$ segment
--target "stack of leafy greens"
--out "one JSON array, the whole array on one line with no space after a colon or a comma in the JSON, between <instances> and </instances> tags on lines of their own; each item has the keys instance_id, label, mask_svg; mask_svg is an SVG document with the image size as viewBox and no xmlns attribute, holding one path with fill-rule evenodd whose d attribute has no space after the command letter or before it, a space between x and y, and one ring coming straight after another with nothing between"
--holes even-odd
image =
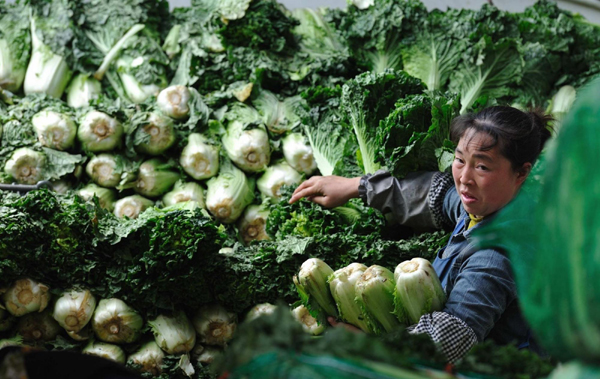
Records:
<instances>
[{"instance_id":1,"label":"stack of leafy greens","mask_svg":"<svg viewBox=\"0 0 600 379\"><path fill-rule=\"evenodd\" d=\"M430 259L448 241L446 231L422 233L388 222L383 215L355 200L335 209L325 209L306 200L288 204L292 190L311 175L363 176L384 168L399 178L416 171L449 170L455 149L448 132L455 116L497 104L544 107L557 117L557 130L579 91L600 73L600 27L545 0L515 14L486 4L480 9L429 10L418 0L355 0L344 9L287 9L274 0L193 0L190 6L170 11L165 0L33 0L0 4L0 183L10 185L50 181L55 191L41 190L21 195L0 191L0 337L24 339L23 343L95 353L108 348L114 360L125 360L148 376L211 377L206 365L228 345L236 318L258 304L281 300L290 305L298 299L292 279L305 260L318 257L337 269L356 262L393 269L398 263L416 257ZM103 310L108 302L119 317L132 322L112 329L131 331L125 339L103 338L97 317L81 321L96 305ZM463 369L496 374L504 358L513 361L521 358L502 352L491 367L481 365L486 355L464 361ZM75 328L52 316L57 298L80 308ZM382 361L403 366L410 356L404 336ZM34 297L29 305L18 301L20 290ZM311 345L293 331L294 343Z\"/></svg>"}]
</instances>

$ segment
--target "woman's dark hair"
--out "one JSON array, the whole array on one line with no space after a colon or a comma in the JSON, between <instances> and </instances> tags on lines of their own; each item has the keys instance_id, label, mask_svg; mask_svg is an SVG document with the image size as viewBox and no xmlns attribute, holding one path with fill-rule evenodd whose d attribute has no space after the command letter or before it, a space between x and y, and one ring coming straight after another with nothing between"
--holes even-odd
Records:
<instances>
[{"instance_id":1,"label":"woman's dark hair","mask_svg":"<svg viewBox=\"0 0 600 379\"><path fill-rule=\"evenodd\" d=\"M491 149L498 145L501 153L511 162L513 170L517 170L528 162L533 164L541 152L545 143L552 136L552 129L550 124L553 120L552 115L547 115L540 109L535 109L525 112L509 106L493 106L476 113L459 116L453 120L450 129L451 140L456 143L469 130L486 133L493 139L489 145L481 147L483 151Z\"/></svg>"}]
</instances>

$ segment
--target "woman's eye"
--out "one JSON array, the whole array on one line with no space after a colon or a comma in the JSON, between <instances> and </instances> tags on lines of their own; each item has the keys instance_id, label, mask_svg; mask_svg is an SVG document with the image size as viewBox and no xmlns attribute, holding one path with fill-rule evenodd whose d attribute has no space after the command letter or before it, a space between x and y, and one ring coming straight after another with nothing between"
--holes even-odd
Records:
<instances>
[{"instance_id":1,"label":"woman's eye","mask_svg":"<svg viewBox=\"0 0 600 379\"><path fill-rule=\"evenodd\" d=\"M484 171L488 171L488 168L485 166L480 165L476 167L479 168L479 169Z\"/></svg>"},{"instance_id":2,"label":"woman's eye","mask_svg":"<svg viewBox=\"0 0 600 379\"><path fill-rule=\"evenodd\" d=\"M462 159L458 157L455 157L455 161L459 163L464 163Z\"/></svg>"}]
</instances>

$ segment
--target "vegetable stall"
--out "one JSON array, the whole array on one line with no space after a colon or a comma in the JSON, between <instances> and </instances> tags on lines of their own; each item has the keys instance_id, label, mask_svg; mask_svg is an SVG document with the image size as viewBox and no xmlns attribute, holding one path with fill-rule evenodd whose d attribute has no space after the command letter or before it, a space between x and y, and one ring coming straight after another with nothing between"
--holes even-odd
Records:
<instances>
[{"instance_id":1,"label":"vegetable stall","mask_svg":"<svg viewBox=\"0 0 600 379\"><path fill-rule=\"evenodd\" d=\"M273 0L193 0L190 7L170 9L162 0L30 0L13 3L0 2L0 207L0 345L30 345L50 350L77 351L118 361L148 377L216 378L225 371L232 377L248 377L252 372L275 377L299 365L318 375L321 355L354 373L358 368L387 377L424 377L423 366L442 371L446 362L429 339L403 331L424 313L440 308L445 299L438 282L432 279L430 261L448 239L448 231L414 230L395 225L392 218L355 201L328 210L308 201L287 203L296 184L313 175L360 176L384 168L398 177L425 170L449 170L455 149L449 138L450 121L458 115L496 104L543 108L556 117L554 127L560 137L562 121L581 90L600 74L600 26L544 0L517 14L486 5L478 10L454 9L429 11L419 0L353 1L344 9L287 9ZM471 375L545 377L557 363L511 348L481 344L448 371ZM351 323L368 333L359 335L325 328L327 314ZM46 181L51 188L11 192L13 184L33 186ZM370 309L371 297L388 309ZM280 366L282 371L259 371Z\"/></svg>"}]
</instances>

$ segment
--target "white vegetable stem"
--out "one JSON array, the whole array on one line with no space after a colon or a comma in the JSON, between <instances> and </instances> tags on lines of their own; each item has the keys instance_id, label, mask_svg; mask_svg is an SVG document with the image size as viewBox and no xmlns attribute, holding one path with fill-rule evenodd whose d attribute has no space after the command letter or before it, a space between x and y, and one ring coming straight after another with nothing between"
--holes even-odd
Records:
<instances>
[{"instance_id":1,"label":"white vegetable stem","mask_svg":"<svg viewBox=\"0 0 600 379\"><path fill-rule=\"evenodd\" d=\"M325 329L325 324L319 324L317 320L312 316L311 317L309 310L303 305L301 305L292 310L292 314L297 321L302 325L304 331L312 335L319 335L323 333Z\"/></svg>"},{"instance_id":2,"label":"white vegetable stem","mask_svg":"<svg viewBox=\"0 0 600 379\"><path fill-rule=\"evenodd\" d=\"M102 112L91 110L82 119L77 134L79 140L82 144L84 149L93 152L98 152L109 151L119 147L121 143L121 139L123 135L123 127L117 120Z\"/></svg>"},{"instance_id":3,"label":"white vegetable stem","mask_svg":"<svg viewBox=\"0 0 600 379\"><path fill-rule=\"evenodd\" d=\"M160 315L155 319L148 322L151 327L155 337L155 341L162 350L169 354L177 354L190 352L193 348L196 342L196 333L192 324L188 317L180 311L171 316Z\"/></svg>"},{"instance_id":4,"label":"white vegetable stem","mask_svg":"<svg viewBox=\"0 0 600 379\"><path fill-rule=\"evenodd\" d=\"M219 170L219 146L215 145L209 143L207 138L198 133L191 133L188 138L188 143L184 148L180 156L180 163L185 172L193 178L197 180L207 179L216 175Z\"/></svg>"},{"instance_id":5,"label":"white vegetable stem","mask_svg":"<svg viewBox=\"0 0 600 379\"><path fill-rule=\"evenodd\" d=\"M149 373L155 376L159 376L162 372L163 359L165 355L164 353L155 341L150 341L142 346L134 353L128 357L128 363L140 366L140 372L145 373Z\"/></svg>"},{"instance_id":6,"label":"white vegetable stem","mask_svg":"<svg viewBox=\"0 0 600 379\"><path fill-rule=\"evenodd\" d=\"M135 341L140 336L143 325L143 320L139 313L119 299L111 298L113 299L103 299L99 302L92 319L92 328L97 337L104 342L117 343L130 343Z\"/></svg>"},{"instance_id":7,"label":"white vegetable stem","mask_svg":"<svg viewBox=\"0 0 600 379\"><path fill-rule=\"evenodd\" d=\"M123 198L115 202L114 211L115 215L120 218L127 217L131 219L135 219L145 210L153 206L154 202L139 195L131 195Z\"/></svg>"},{"instance_id":8,"label":"white vegetable stem","mask_svg":"<svg viewBox=\"0 0 600 379\"><path fill-rule=\"evenodd\" d=\"M36 32L36 23L35 18L31 18L31 24L32 46L32 54L28 65L23 88L26 95L37 93L44 93L55 98L61 97L70 79L72 73L63 57L53 53L51 49L40 40Z\"/></svg>"},{"instance_id":9,"label":"white vegetable stem","mask_svg":"<svg viewBox=\"0 0 600 379\"><path fill-rule=\"evenodd\" d=\"M430 262L422 258L414 258L411 260L402 262L395 269L394 276L396 283L395 306L395 313L401 321L408 325L414 324L418 323L422 315L436 311L441 311L447 298L441 286L439 279Z\"/></svg>"},{"instance_id":10,"label":"white vegetable stem","mask_svg":"<svg viewBox=\"0 0 600 379\"><path fill-rule=\"evenodd\" d=\"M96 79L85 74L79 74L72 79L67 90L67 102L70 107L75 108L81 108L89 105L91 101L97 99L102 93L102 87L100 82Z\"/></svg>"},{"instance_id":11,"label":"white vegetable stem","mask_svg":"<svg viewBox=\"0 0 600 379\"><path fill-rule=\"evenodd\" d=\"M3 296L4 304L7 310L13 315L18 317L33 312L41 312L46 308L50 299L49 287L28 278L15 280L15 283L7 289Z\"/></svg>"},{"instance_id":12,"label":"white vegetable stem","mask_svg":"<svg viewBox=\"0 0 600 379\"><path fill-rule=\"evenodd\" d=\"M188 117L190 112L189 103L191 96L189 89L187 87L180 85L168 87L161 91L157 97L157 105L164 114L174 119L180 120Z\"/></svg>"},{"instance_id":13,"label":"white vegetable stem","mask_svg":"<svg viewBox=\"0 0 600 379\"><path fill-rule=\"evenodd\" d=\"M44 172L46 168L46 158L44 154L26 147L15 150L9 160L5 164L4 171L10 176L15 179L16 182L23 184L34 184L43 179Z\"/></svg>"},{"instance_id":14,"label":"white vegetable stem","mask_svg":"<svg viewBox=\"0 0 600 379\"><path fill-rule=\"evenodd\" d=\"M39 142L44 146L57 150L66 150L72 147L74 142L77 131L77 127L71 118L66 115L56 112L48 110L44 110L34 115L31 121L37 135Z\"/></svg>"},{"instance_id":15,"label":"white vegetable stem","mask_svg":"<svg viewBox=\"0 0 600 379\"><path fill-rule=\"evenodd\" d=\"M280 188L284 185L292 186L300 183L301 179L301 175L288 164L284 161L268 167L261 177L257 181L257 186L262 195L266 197L277 199L281 198Z\"/></svg>"},{"instance_id":16,"label":"white vegetable stem","mask_svg":"<svg viewBox=\"0 0 600 379\"><path fill-rule=\"evenodd\" d=\"M112 344L100 342L91 341L82 351L83 354L92 355L100 357L124 364L126 361L126 356L124 351L119 346Z\"/></svg>"},{"instance_id":17,"label":"white vegetable stem","mask_svg":"<svg viewBox=\"0 0 600 379\"><path fill-rule=\"evenodd\" d=\"M52 316L66 331L79 332L91 319L96 306L96 299L89 290L70 290L62 294L55 303Z\"/></svg>"},{"instance_id":18,"label":"white vegetable stem","mask_svg":"<svg viewBox=\"0 0 600 379\"><path fill-rule=\"evenodd\" d=\"M90 159L86 167L86 173L95 183L103 187L112 188L116 187L121 182L121 173L118 169L117 157L111 154L100 154Z\"/></svg>"},{"instance_id":19,"label":"white vegetable stem","mask_svg":"<svg viewBox=\"0 0 600 379\"><path fill-rule=\"evenodd\" d=\"M269 210L259 205L249 205L245 210L243 214L238 221L238 229L243 240L246 243L256 240L265 240L270 239L266 231L266 224L269 213Z\"/></svg>"},{"instance_id":20,"label":"white vegetable stem","mask_svg":"<svg viewBox=\"0 0 600 379\"><path fill-rule=\"evenodd\" d=\"M312 148L306 137L299 133L291 133L282 140L282 147L285 158L289 165L297 171L308 175L312 174L317 168L317 164L313 154Z\"/></svg>"},{"instance_id":21,"label":"white vegetable stem","mask_svg":"<svg viewBox=\"0 0 600 379\"><path fill-rule=\"evenodd\" d=\"M331 293L336 303L340 317L343 321L358 327L369 334L370 330L364 315L359 305L355 301L356 297L355 284L367 269L364 264L356 263L353 263L341 269L335 271L328 279Z\"/></svg>"},{"instance_id":22,"label":"white vegetable stem","mask_svg":"<svg viewBox=\"0 0 600 379\"><path fill-rule=\"evenodd\" d=\"M227 342L232 338L237 326L235 314L229 312L223 307L217 304L201 307L197 312L193 320L194 326L199 335L199 341L208 345L219 346L226 346Z\"/></svg>"}]
</instances>

